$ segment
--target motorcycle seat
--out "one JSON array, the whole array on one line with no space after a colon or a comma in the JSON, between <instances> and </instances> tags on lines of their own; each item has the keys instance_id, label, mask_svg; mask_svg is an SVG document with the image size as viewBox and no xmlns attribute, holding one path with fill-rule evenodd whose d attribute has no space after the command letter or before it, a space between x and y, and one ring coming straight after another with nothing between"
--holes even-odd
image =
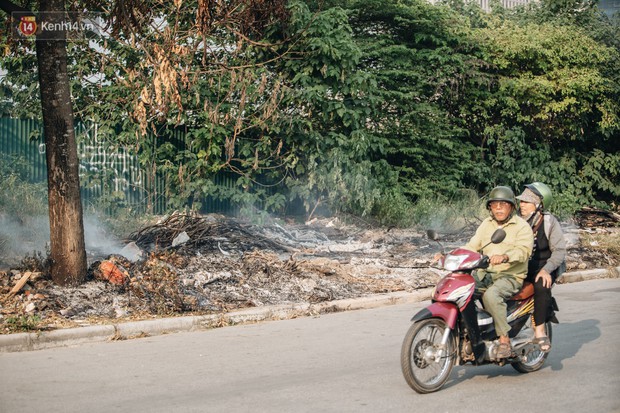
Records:
<instances>
[{"instance_id":1,"label":"motorcycle seat","mask_svg":"<svg viewBox=\"0 0 620 413\"><path fill-rule=\"evenodd\" d=\"M523 284L522 288L513 296L508 300L512 300L517 301L519 300L523 300L528 298L534 294L534 286L532 283L525 281Z\"/></svg>"}]
</instances>

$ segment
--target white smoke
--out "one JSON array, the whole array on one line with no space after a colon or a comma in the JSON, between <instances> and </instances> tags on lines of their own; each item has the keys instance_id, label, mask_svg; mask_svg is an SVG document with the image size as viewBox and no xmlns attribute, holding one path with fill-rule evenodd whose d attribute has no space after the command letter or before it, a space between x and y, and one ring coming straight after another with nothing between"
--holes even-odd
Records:
<instances>
[{"instance_id":1,"label":"white smoke","mask_svg":"<svg viewBox=\"0 0 620 413\"><path fill-rule=\"evenodd\" d=\"M22 220L0 213L0 266L5 267L12 267L19 264L24 257L38 255L46 257L49 249L50 235L49 218L44 216L32 217ZM84 218L85 244L89 259L95 259L119 252L123 246L120 240L108 232L104 224L95 217L89 216Z\"/></svg>"}]
</instances>

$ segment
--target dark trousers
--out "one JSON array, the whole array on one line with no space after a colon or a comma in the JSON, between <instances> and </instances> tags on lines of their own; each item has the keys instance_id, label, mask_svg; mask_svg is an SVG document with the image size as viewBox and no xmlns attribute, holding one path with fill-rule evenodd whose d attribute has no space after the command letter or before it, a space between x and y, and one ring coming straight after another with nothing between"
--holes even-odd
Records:
<instances>
[{"instance_id":1,"label":"dark trousers","mask_svg":"<svg viewBox=\"0 0 620 413\"><path fill-rule=\"evenodd\" d=\"M535 277L528 276L526 280L534 284L534 321L536 325L541 325L548 321L549 317L553 313L553 309L551 289L543 286L541 278L536 282L534 282ZM557 276L557 270L551 273L552 283L551 288L556 280Z\"/></svg>"},{"instance_id":2,"label":"dark trousers","mask_svg":"<svg viewBox=\"0 0 620 413\"><path fill-rule=\"evenodd\" d=\"M542 279L539 279L538 282L534 283L534 321L536 325L541 325L545 323L550 312L551 306L551 289L543 286Z\"/></svg>"}]
</instances>

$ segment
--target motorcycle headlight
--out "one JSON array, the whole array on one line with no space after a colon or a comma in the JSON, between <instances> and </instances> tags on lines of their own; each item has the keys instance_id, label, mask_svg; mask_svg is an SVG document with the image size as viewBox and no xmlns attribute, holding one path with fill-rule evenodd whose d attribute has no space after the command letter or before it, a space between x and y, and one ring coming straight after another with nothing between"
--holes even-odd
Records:
<instances>
[{"instance_id":1,"label":"motorcycle headlight","mask_svg":"<svg viewBox=\"0 0 620 413\"><path fill-rule=\"evenodd\" d=\"M458 269L465 260L468 257L464 255L449 255L445 257L444 263L444 267L446 270L453 271Z\"/></svg>"}]
</instances>

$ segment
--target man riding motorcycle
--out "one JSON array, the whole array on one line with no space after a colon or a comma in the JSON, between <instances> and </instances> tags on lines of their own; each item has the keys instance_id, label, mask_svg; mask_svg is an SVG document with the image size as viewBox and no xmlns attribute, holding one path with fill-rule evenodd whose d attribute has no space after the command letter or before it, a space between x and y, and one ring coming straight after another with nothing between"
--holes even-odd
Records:
<instances>
[{"instance_id":1,"label":"man riding motorcycle","mask_svg":"<svg viewBox=\"0 0 620 413\"><path fill-rule=\"evenodd\" d=\"M476 252L480 251L489 257L490 266L484 270L477 270L475 278L476 282L476 290L483 294L482 299L485 309L492 315L499 342L496 358L506 358L511 356L512 352L509 336L510 327L507 320L506 301L519 291L527 274L528 260L532 252L533 244L533 233L529 224L516 214L516 198L511 188L504 186L497 186L490 193L486 206L490 213L490 217L484 220L478 228L475 234L463 248ZM487 243L494 231L500 227L507 233L504 241L498 244Z\"/></svg>"}]
</instances>

